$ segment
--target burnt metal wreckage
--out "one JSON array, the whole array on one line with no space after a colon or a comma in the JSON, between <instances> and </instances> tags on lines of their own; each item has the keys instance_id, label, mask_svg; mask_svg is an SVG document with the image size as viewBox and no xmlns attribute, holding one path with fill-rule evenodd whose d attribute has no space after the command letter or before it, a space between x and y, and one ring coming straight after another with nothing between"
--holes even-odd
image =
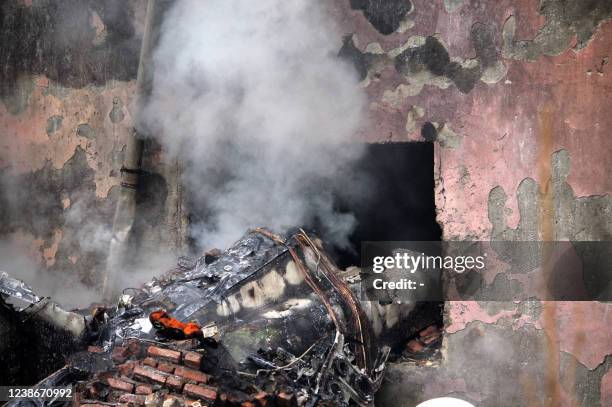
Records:
<instances>
[{"instance_id":1,"label":"burnt metal wreckage","mask_svg":"<svg viewBox=\"0 0 612 407\"><path fill-rule=\"evenodd\" d=\"M427 326L427 318L419 320L419 304L380 304L359 299L359 272L339 270L324 249L322 241L300 228L282 237L264 229L256 229L248 232L226 251L209 253L196 260L181 258L177 268L137 288L125 288L116 306L93 306L89 309L69 312L47 299L40 299L23 283L4 274L0 275L1 309L11 311L19 322L40 321L62 345L50 344L62 357L62 367L38 383L38 387L74 386L73 401L33 399L20 399L9 402L8 406L87 405L204 406L208 405L253 406L371 406L382 379L391 350L406 343L406 339Z\"/></svg>"}]
</instances>

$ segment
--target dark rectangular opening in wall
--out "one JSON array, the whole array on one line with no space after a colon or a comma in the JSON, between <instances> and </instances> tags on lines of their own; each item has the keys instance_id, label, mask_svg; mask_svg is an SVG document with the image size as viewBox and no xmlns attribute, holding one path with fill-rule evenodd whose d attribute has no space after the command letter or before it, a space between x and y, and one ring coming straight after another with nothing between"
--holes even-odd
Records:
<instances>
[{"instance_id":1,"label":"dark rectangular opening in wall","mask_svg":"<svg viewBox=\"0 0 612 407\"><path fill-rule=\"evenodd\" d=\"M441 237L441 230L436 220L434 186L434 143L424 142L368 144L362 158L357 162L351 175L357 179L350 185L363 185L368 192L357 194L359 199L346 198L352 194L339 190L338 205L341 211L353 213L358 224L350 237L351 247L345 250L336 250L336 260L341 267L360 264L361 241L438 241Z\"/></svg>"},{"instance_id":2,"label":"dark rectangular opening in wall","mask_svg":"<svg viewBox=\"0 0 612 407\"><path fill-rule=\"evenodd\" d=\"M346 249L330 248L339 267L361 266L361 241L441 241L441 229L436 220L434 171L434 145L430 142L406 142L403 143L366 144L364 155L345 176L352 179L346 181L345 185L355 185L366 189L352 193L340 187L336 194L337 209L341 212L354 214L356 221L356 227L350 237L350 247ZM390 360L421 363L439 360L443 328L444 301L417 302L411 312L410 325L402 328L405 337L394 345Z\"/></svg>"}]
</instances>

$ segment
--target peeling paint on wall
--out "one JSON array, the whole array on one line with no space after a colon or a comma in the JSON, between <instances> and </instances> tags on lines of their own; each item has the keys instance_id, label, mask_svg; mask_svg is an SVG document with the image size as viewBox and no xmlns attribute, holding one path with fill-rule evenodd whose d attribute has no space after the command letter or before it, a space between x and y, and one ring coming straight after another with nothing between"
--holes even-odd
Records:
<instances>
[{"instance_id":1,"label":"peeling paint on wall","mask_svg":"<svg viewBox=\"0 0 612 407\"><path fill-rule=\"evenodd\" d=\"M114 0L56 2L43 0L35 2L8 2L0 7L0 18L2 22L0 54L5 62L0 78L0 121L4 133L0 145L0 170L1 176L0 201L4 210L0 216L0 249L24 251L37 264L13 263L17 268L50 276L57 272L83 283L83 289L96 287L101 279L114 213L126 138L134 130L131 112L146 0L118 1ZM134 251L134 262L138 262L144 253L155 253L159 265L146 264L144 274L147 279L152 270L167 269L169 265L163 253L183 246L185 219L180 209L180 173L175 162L164 163L163 155L151 149L137 202L141 215L137 221L138 234L135 240L142 240L146 249ZM19 276L20 270L10 270Z\"/></svg>"},{"instance_id":2,"label":"peeling paint on wall","mask_svg":"<svg viewBox=\"0 0 612 407\"><path fill-rule=\"evenodd\" d=\"M577 40L573 48L577 51L584 49L601 23L606 20L612 18L612 3L606 0L594 0L583 2L569 2L558 0L546 0L540 2L539 13L546 18L546 22L532 40L520 40L516 38L516 18L513 14L505 22L503 28L503 35L504 43L503 54L505 58L534 61L542 55L559 55L569 47L573 37Z\"/></svg>"},{"instance_id":3,"label":"peeling paint on wall","mask_svg":"<svg viewBox=\"0 0 612 407\"><path fill-rule=\"evenodd\" d=\"M608 135L612 121L605 108L612 86L609 61L612 44L611 3L599 0L569 3L555 0L447 1L437 3L414 0L409 16L412 24L408 30L380 33L364 15L356 14L337 0L338 18L344 32L352 34L355 59L368 68L362 84L370 98L370 126L366 132L367 141L433 141L435 145L436 208L444 239L490 239L524 240L549 239L610 240L610 198L612 183L607 163L612 155L612 144ZM387 391L380 395L380 402L411 406L427 398L446 395L462 397L479 405L544 405L548 403L594 405L611 397L609 367L609 304L592 303L547 305L538 301L518 304L492 301L447 303L446 353L440 367L424 368L396 367ZM516 364L498 360L473 344L478 338L503 336ZM520 281L506 279L502 268L494 275L482 276L483 281L501 289L520 289ZM450 148L440 135L446 128L460 140ZM536 368L534 372L522 373L524 366ZM580 317L592 313L592 319Z\"/></svg>"},{"instance_id":4,"label":"peeling paint on wall","mask_svg":"<svg viewBox=\"0 0 612 407\"><path fill-rule=\"evenodd\" d=\"M4 209L0 224L0 230L3 234L19 232L38 240L44 265L51 270L75 269L75 275L87 284L95 284L99 276L99 269L106 254L105 250L114 210L115 198L100 198L95 195L94 170L89 166L85 151L77 146L73 156L59 169L55 169L48 160L42 168L29 173L15 174L6 169L0 173L1 185L0 200ZM76 261L68 258L77 254Z\"/></svg>"},{"instance_id":5,"label":"peeling paint on wall","mask_svg":"<svg viewBox=\"0 0 612 407\"><path fill-rule=\"evenodd\" d=\"M135 79L140 45L140 38L134 22L135 8L141 8L145 3L141 1L132 1L126 2L118 0L92 1L65 0L60 2L44 0L36 2L29 6L13 2L4 2L1 7L0 56L4 67L0 72L0 96L4 97L20 90L14 83L17 78L24 75L43 75L65 87L78 88L91 84L100 86L111 80L129 81Z\"/></svg>"},{"instance_id":6,"label":"peeling paint on wall","mask_svg":"<svg viewBox=\"0 0 612 407\"><path fill-rule=\"evenodd\" d=\"M543 180L550 188L552 211L552 240L588 241L593 240L610 240L612 236L612 196L607 194L599 196L576 197L571 186L567 182L567 178L570 173L570 156L566 150L559 150L552 155L551 162L552 171L550 180ZM532 178L526 178L520 184L517 190L517 196L520 218L518 226L514 229L507 227L505 217L507 196L501 187L496 187L491 190L488 203L489 209L489 218L493 227L491 239L518 241L542 240L541 230L542 214L540 203L543 199L542 190Z\"/></svg>"},{"instance_id":7,"label":"peeling paint on wall","mask_svg":"<svg viewBox=\"0 0 612 407\"><path fill-rule=\"evenodd\" d=\"M125 122L113 123L107 115L118 107L114 100L131 100L134 92L134 83L115 83L102 87L89 86L79 89L68 89L54 83L48 85L48 87L36 86L29 97L28 106L17 116L6 109L6 103L0 103L0 121L4 123L6 139L0 147L0 168L11 168L19 172L32 171L42 168L49 159L55 169L60 169L72 156L77 146L85 150L89 166L95 170L96 194L100 197L106 196L112 186L118 185L120 175L111 172L121 167L122 158L121 152L127 136L131 131L131 117L125 107L120 110L129 119ZM95 134L104 136L95 138Z\"/></svg>"},{"instance_id":8,"label":"peeling paint on wall","mask_svg":"<svg viewBox=\"0 0 612 407\"><path fill-rule=\"evenodd\" d=\"M404 18L413 9L410 0L350 0L351 7L358 10L362 10L366 19L382 34L389 34L399 29Z\"/></svg>"}]
</instances>

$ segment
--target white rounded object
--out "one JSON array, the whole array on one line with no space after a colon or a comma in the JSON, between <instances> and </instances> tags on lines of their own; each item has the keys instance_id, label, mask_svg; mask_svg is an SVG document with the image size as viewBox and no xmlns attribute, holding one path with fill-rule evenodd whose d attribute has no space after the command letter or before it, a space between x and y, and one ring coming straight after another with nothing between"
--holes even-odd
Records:
<instances>
[{"instance_id":1,"label":"white rounded object","mask_svg":"<svg viewBox=\"0 0 612 407\"><path fill-rule=\"evenodd\" d=\"M460 399L449 397L442 397L440 398L436 398L428 400L417 405L416 407L476 407L470 403Z\"/></svg>"}]
</instances>

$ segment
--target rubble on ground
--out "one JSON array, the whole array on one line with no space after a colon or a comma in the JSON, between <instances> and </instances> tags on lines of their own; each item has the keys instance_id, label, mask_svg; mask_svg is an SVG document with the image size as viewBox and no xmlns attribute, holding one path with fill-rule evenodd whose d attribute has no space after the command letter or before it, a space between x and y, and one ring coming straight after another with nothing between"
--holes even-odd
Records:
<instances>
[{"instance_id":1,"label":"rubble on ground","mask_svg":"<svg viewBox=\"0 0 612 407\"><path fill-rule=\"evenodd\" d=\"M359 301L358 273L339 270L325 252L321 241L301 230L281 237L261 228L249 232L225 252L211 251L197 260L181 259L177 269L138 288L125 288L115 307L94 307L87 312L44 315L56 330L71 333L75 346L66 359L66 365L40 383L55 386L75 385L73 404L90 407L121 405L170 407L189 406L370 406L379 387L392 348L404 349L407 338L414 336L420 345L428 345L439 340L439 334L427 319L412 320L417 304L382 304ZM41 301L29 288L4 275L0 279L0 291L4 297L20 297L33 305L20 312L26 312ZM30 406L34 401L18 400L8 405ZM74 330L81 320L84 332Z\"/></svg>"}]
</instances>

